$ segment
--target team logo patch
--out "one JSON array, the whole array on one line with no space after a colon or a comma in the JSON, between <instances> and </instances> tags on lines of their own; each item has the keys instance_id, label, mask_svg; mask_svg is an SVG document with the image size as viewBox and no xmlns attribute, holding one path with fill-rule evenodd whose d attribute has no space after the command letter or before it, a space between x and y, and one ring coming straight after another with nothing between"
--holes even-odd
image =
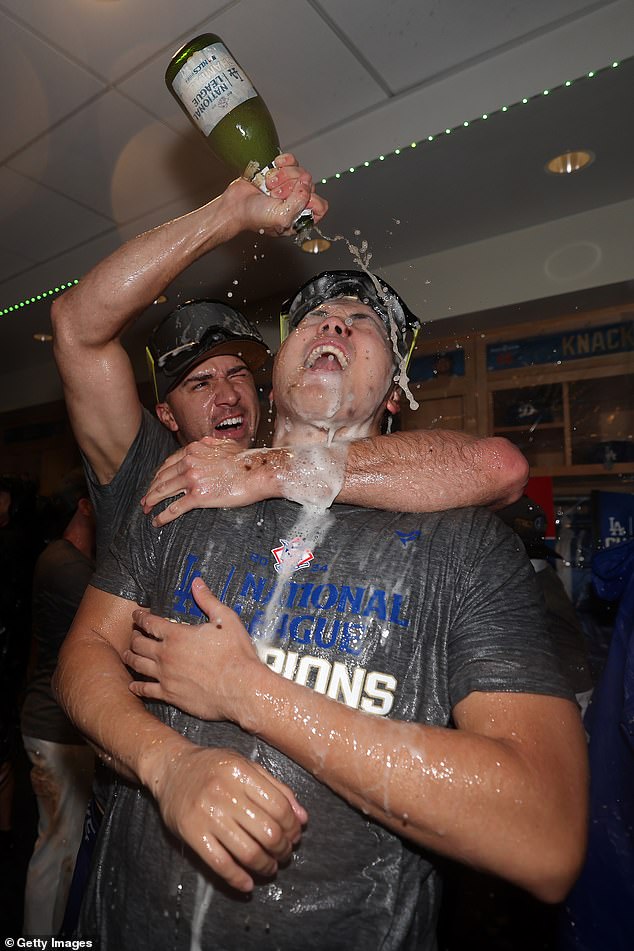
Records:
<instances>
[{"instance_id":1,"label":"team logo patch","mask_svg":"<svg viewBox=\"0 0 634 951\"><path fill-rule=\"evenodd\" d=\"M291 573L297 570L308 567L315 556L310 550L304 547L304 539L299 536L289 540L280 539L281 545L271 550L276 562L274 566L276 572L287 571Z\"/></svg>"},{"instance_id":2,"label":"team logo patch","mask_svg":"<svg viewBox=\"0 0 634 951\"><path fill-rule=\"evenodd\" d=\"M405 548L409 542L416 541L420 536L421 532L419 530L408 533L400 531L396 531L395 533Z\"/></svg>"}]
</instances>

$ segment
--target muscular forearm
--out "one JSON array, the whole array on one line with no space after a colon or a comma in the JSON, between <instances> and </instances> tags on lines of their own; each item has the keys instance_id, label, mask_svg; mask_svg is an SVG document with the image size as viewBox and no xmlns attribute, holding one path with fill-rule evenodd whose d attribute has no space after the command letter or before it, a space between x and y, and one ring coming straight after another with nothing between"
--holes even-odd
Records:
<instances>
[{"instance_id":1,"label":"muscular forearm","mask_svg":"<svg viewBox=\"0 0 634 951\"><path fill-rule=\"evenodd\" d=\"M583 853L583 819L583 787L577 790L560 762L556 777L534 767L533 744L539 744L539 734L527 745L468 731L398 722L358 712L270 673L257 675L258 685L243 685L239 723L285 753L357 808L398 833L426 847L511 880L545 900L560 900L570 885ZM577 716L568 701L553 701L561 705L558 727ZM578 742L583 745L582 733L573 726Z\"/></svg>"},{"instance_id":2,"label":"muscular forearm","mask_svg":"<svg viewBox=\"0 0 634 951\"><path fill-rule=\"evenodd\" d=\"M53 316L57 352L63 363L70 343L72 356L77 357L75 346L90 348L101 347L116 339L131 320L148 307L171 281L196 260L243 231L253 231L274 235L291 234L293 219L308 203L317 221L325 214L328 204L313 193L310 175L298 166L293 156L286 154L276 158L275 168L267 174L267 186L273 190L268 197L242 178L231 182L222 194L195 211L166 223L129 241L90 271L79 284L55 301Z\"/></svg>"},{"instance_id":3,"label":"muscular forearm","mask_svg":"<svg viewBox=\"0 0 634 951\"><path fill-rule=\"evenodd\" d=\"M132 366L120 341L121 335L181 272L201 257L244 230L276 235L291 234L293 219L308 202L317 222L325 212L327 203L313 194L310 174L299 168L291 155L278 156L275 169L267 174L267 184L274 189L269 197L241 178L231 183L222 195L197 210L132 239L90 271L81 282L55 301L52 311L55 356L64 387L67 406L75 437L100 482L108 484L117 472L140 426L141 410Z\"/></svg>"},{"instance_id":4,"label":"muscular forearm","mask_svg":"<svg viewBox=\"0 0 634 951\"><path fill-rule=\"evenodd\" d=\"M504 438L479 438L459 432L434 430L430 431L411 431L352 442L349 447L344 482L338 501L372 507L402 511L436 511L473 505L502 507L516 500L521 494L528 478L528 464L519 450Z\"/></svg>"},{"instance_id":5,"label":"muscular forearm","mask_svg":"<svg viewBox=\"0 0 634 951\"><path fill-rule=\"evenodd\" d=\"M396 511L428 512L472 505L487 505L498 509L520 497L528 475L528 464L518 449L505 439L475 437L452 431L413 431L324 446L313 445L251 450L236 454L233 450L219 445L217 440L202 440L177 451L159 470L143 502L147 514L161 501L175 496L174 501L154 517L159 526L196 507L236 507L271 498L284 498L300 503L328 507L334 501Z\"/></svg>"},{"instance_id":6,"label":"muscular forearm","mask_svg":"<svg viewBox=\"0 0 634 951\"><path fill-rule=\"evenodd\" d=\"M69 347L74 360L78 359L78 348L102 348L118 338L128 324L149 306L169 283L191 263L236 233L236 226L223 195L191 213L166 223L129 241L90 271L80 282L55 301L52 310L56 352L62 363Z\"/></svg>"},{"instance_id":7,"label":"muscular forearm","mask_svg":"<svg viewBox=\"0 0 634 951\"><path fill-rule=\"evenodd\" d=\"M176 755L188 743L148 711L142 701L130 694L128 687L131 678L115 649L92 631L72 631L62 647L54 680L54 687L58 700L70 718L86 737L103 761L129 780L151 786L154 778L154 757L160 755Z\"/></svg>"},{"instance_id":8,"label":"muscular forearm","mask_svg":"<svg viewBox=\"0 0 634 951\"><path fill-rule=\"evenodd\" d=\"M56 300L52 310L55 356L63 382L67 406L76 439L101 483L110 482L120 466L140 427L141 409L133 369L119 337L159 295L165 286L191 262L231 236L234 226L224 195L200 209L131 240L87 274L78 285ZM94 413L97 404L101 412Z\"/></svg>"},{"instance_id":9,"label":"muscular forearm","mask_svg":"<svg viewBox=\"0 0 634 951\"><path fill-rule=\"evenodd\" d=\"M243 468L243 476L236 480L240 487L248 486L247 499L281 497L299 502L329 506L333 501L398 511L426 512L473 505L501 507L515 501L521 494L528 476L528 465L522 454L513 444L502 438L481 438L454 431L413 431L339 443L330 446L282 447L245 453L238 459L238 468Z\"/></svg>"},{"instance_id":10,"label":"muscular forearm","mask_svg":"<svg viewBox=\"0 0 634 951\"><path fill-rule=\"evenodd\" d=\"M428 512L470 506L504 507L520 497L528 477L528 464L520 451L504 438L482 438L455 431L411 431L336 444L329 447L307 447L281 448L259 452L249 476L258 485L258 497L283 497L299 502L330 505L332 501L397 511Z\"/></svg>"}]
</instances>

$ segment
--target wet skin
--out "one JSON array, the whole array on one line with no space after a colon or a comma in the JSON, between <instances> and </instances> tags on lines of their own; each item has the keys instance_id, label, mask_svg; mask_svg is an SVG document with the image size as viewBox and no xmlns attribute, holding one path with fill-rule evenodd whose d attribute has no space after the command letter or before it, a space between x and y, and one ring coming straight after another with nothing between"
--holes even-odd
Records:
<instances>
[{"instance_id":1,"label":"wet skin","mask_svg":"<svg viewBox=\"0 0 634 951\"><path fill-rule=\"evenodd\" d=\"M372 308L355 299L342 298L327 302L306 315L294 332L286 339L277 355L273 372L273 395L279 419L283 424L299 428L306 440L324 439L324 429L337 430L339 438L378 433L380 421L385 407L394 413L399 405L393 381L394 360L384 323ZM284 442L284 430L277 429L275 439L276 445ZM294 433L293 442L302 442Z\"/></svg>"}]
</instances>

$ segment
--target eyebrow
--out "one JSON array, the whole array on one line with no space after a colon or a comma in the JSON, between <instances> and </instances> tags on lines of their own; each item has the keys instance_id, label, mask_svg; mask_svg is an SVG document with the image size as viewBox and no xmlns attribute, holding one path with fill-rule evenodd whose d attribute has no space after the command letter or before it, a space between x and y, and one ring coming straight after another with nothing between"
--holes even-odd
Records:
<instances>
[{"instance_id":1,"label":"eyebrow","mask_svg":"<svg viewBox=\"0 0 634 951\"><path fill-rule=\"evenodd\" d=\"M386 326L384 321L380 314L376 312L373 308L366 304L370 312L366 311L355 311L346 315L348 317L355 317L374 318L382 327ZM325 302L314 309L306 313L303 317L307 317L312 315L329 316L328 304L336 304L337 300L335 297L332 301Z\"/></svg>"},{"instance_id":2,"label":"eyebrow","mask_svg":"<svg viewBox=\"0 0 634 951\"><path fill-rule=\"evenodd\" d=\"M217 374L213 369L208 369L206 370L194 371L193 373L185 377L182 382L184 384L190 382L198 382L216 378ZM241 363L242 364L237 364L229 368L224 375L226 377L232 376L244 371L250 373L249 367L245 364Z\"/></svg>"}]
</instances>

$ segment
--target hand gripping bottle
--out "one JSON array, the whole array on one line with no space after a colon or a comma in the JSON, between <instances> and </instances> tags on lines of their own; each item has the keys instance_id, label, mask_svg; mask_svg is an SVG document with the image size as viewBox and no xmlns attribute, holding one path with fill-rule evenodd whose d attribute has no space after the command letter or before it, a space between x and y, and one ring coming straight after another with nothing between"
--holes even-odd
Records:
<instances>
[{"instance_id":1,"label":"hand gripping bottle","mask_svg":"<svg viewBox=\"0 0 634 951\"><path fill-rule=\"evenodd\" d=\"M213 152L236 172L252 181L265 193L264 177L281 151L277 132L268 108L246 74L217 35L205 33L189 41L172 57L165 74L166 85L190 120L203 134ZM312 213L305 209L293 224L300 237L304 238L313 223Z\"/></svg>"}]
</instances>

